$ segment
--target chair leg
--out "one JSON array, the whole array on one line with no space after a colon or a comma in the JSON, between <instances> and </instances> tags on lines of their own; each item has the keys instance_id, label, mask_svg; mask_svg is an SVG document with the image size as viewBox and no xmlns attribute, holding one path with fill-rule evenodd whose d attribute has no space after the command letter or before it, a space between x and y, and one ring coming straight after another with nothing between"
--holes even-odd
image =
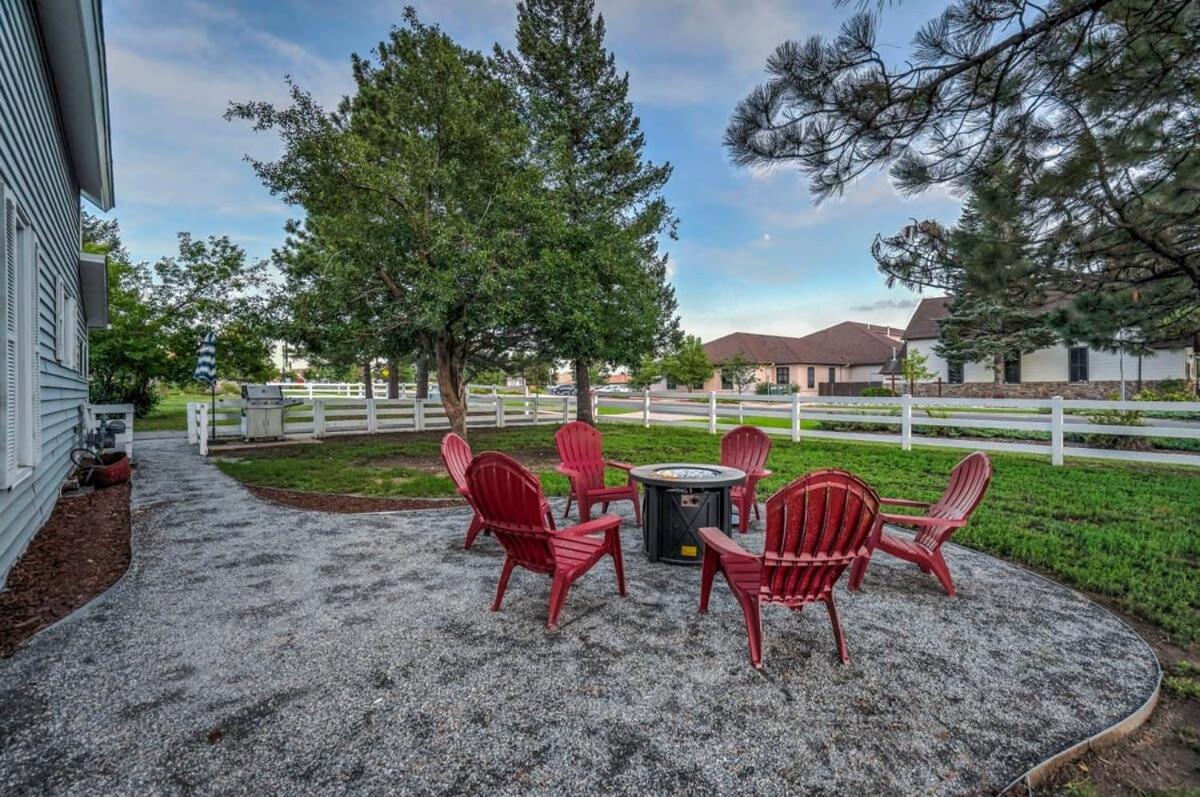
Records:
<instances>
[{"instance_id":1,"label":"chair leg","mask_svg":"<svg viewBox=\"0 0 1200 797\"><path fill-rule=\"evenodd\" d=\"M759 602L752 597L738 597L742 608L747 630L750 656L752 665L755 669L762 669L762 642L761 609Z\"/></svg>"},{"instance_id":2,"label":"chair leg","mask_svg":"<svg viewBox=\"0 0 1200 797\"><path fill-rule=\"evenodd\" d=\"M609 502L605 500L601 505L601 513L604 514L608 512Z\"/></svg>"},{"instance_id":3,"label":"chair leg","mask_svg":"<svg viewBox=\"0 0 1200 797\"><path fill-rule=\"evenodd\" d=\"M756 497L754 495L752 502L753 509L754 513L756 519L761 519L760 511Z\"/></svg>"},{"instance_id":4,"label":"chair leg","mask_svg":"<svg viewBox=\"0 0 1200 797\"><path fill-rule=\"evenodd\" d=\"M839 656L843 664L849 664L850 658L840 622L836 609L833 597L831 593L825 601L828 611L836 643Z\"/></svg>"},{"instance_id":5,"label":"chair leg","mask_svg":"<svg viewBox=\"0 0 1200 797\"><path fill-rule=\"evenodd\" d=\"M583 523L590 521L591 517L591 502L585 497L577 497L580 522Z\"/></svg>"},{"instance_id":6,"label":"chair leg","mask_svg":"<svg viewBox=\"0 0 1200 797\"><path fill-rule=\"evenodd\" d=\"M574 489L570 488L568 493L566 506L564 511L563 518L564 520L568 518L573 500L575 499Z\"/></svg>"},{"instance_id":7,"label":"chair leg","mask_svg":"<svg viewBox=\"0 0 1200 797\"><path fill-rule=\"evenodd\" d=\"M545 518L549 529L554 530L556 529L554 517L552 509L548 506L547 506Z\"/></svg>"},{"instance_id":8,"label":"chair leg","mask_svg":"<svg viewBox=\"0 0 1200 797\"><path fill-rule=\"evenodd\" d=\"M702 565L699 613L707 613L709 600L716 573L719 568L719 557L715 552L705 549Z\"/></svg>"},{"instance_id":9,"label":"chair leg","mask_svg":"<svg viewBox=\"0 0 1200 797\"><path fill-rule=\"evenodd\" d=\"M623 557L620 545L620 538L614 535L614 539L610 541L610 552L613 559L614 568L616 575L619 595L622 597L627 597L623 563Z\"/></svg>"},{"instance_id":10,"label":"chair leg","mask_svg":"<svg viewBox=\"0 0 1200 797\"><path fill-rule=\"evenodd\" d=\"M869 561L869 557L861 557L855 560L851 568L848 586L849 590L858 592L864 579Z\"/></svg>"},{"instance_id":11,"label":"chair leg","mask_svg":"<svg viewBox=\"0 0 1200 797\"><path fill-rule=\"evenodd\" d=\"M739 519L739 530L742 535L748 533L748 527L750 519L750 510L748 505L749 501L745 498L742 498L737 507Z\"/></svg>"},{"instance_id":12,"label":"chair leg","mask_svg":"<svg viewBox=\"0 0 1200 797\"><path fill-rule=\"evenodd\" d=\"M642 518L640 497L636 489L632 500L635 516L635 521L637 526L642 526Z\"/></svg>"},{"instance_id":13,"label":"chair leg","mask_svg":"<svg viewBox=\"0 0 1200 797\"><path fill-rule=\"evenodd\" d=\"M553 630L557 628L559 616L561 612L565 599L569 583L565 577L555 572L553 579L549 602L549 611L547 625L548 629Z\"/></svg>"},{"instance_id":14,"label":"chair leg","mask_svg":"<svg viewBox=\"0 0 1200 797\"><path fill-rule=\"evenodd\" d=\"M472 546L478 534L483 528L483 518L476 512L473 517L467 532L464 544L464 550L469 550Z\"/></svg>"},{"instance_id":15,"label":"chair leg","mask_svg":"<svg viewBox=\"0 0 1200 797\"><path fill-rule=\"evenodd\" d=\"M509 580L515 565L515 560L506 556L499 582L496 597L491 611L496 612L500 611L502 600L508 586Z\"/></svg>"},{"instance_id":16,"label":"chair leg","mask_svg":"<svg viewBox=\"0 0 1200 797\"><path fill-rule=\"evenodd\" d=\"M956 593L950 573L942 555L940 550L933 553L928 565L929 569L925 572L931 572L938 580L949 597L956 597Z\"/></svg>"}]
</instances>

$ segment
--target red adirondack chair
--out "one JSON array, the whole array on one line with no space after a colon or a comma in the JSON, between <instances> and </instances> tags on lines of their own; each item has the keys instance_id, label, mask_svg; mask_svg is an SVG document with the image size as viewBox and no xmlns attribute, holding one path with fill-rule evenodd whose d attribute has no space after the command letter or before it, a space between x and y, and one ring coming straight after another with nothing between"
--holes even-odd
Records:
<instances>
[{"instance_id":1,"label":"red adirondack chair","mask_svg":"<svg viewBox=\"0 0 1200 797\"><path fill-rule=\"evenodd\" d=\"M534 572L550 574L553 580L549 598L548 629L556 628L568 587L605 556L612 556L620 596L626 596L619 532L621 518L610 514L557 532L547 523L541 486L536 477L509 456L496 452L485 452L474 459L466 471L467 482L484 527L490 529L505 551L506 555L492 611L499 611L513 569L517 565ZM602 539L593 535L603 533Z\"/></svg>"},{"instance_id":2,"label":"red adirondack chair","mask_svg":"<svg viewBox=\"0 0 1200 797\"><path fill-rule=\"evenodd\" d=\"M466 471L472 459L472 451L467 441L455 433L451 432L444 436L441 446L441 458L458 492L475 511L465 539L464 549L469 550L483 527L482 519L473 502L466 479ZM547 501L544 510L550 529L554 528L553 515Z\"/></svg>"},{"instance_id":3,"label":"red adirondack chair","mask_svg":"<svg viewBox=\"0 0 1200 797\"><path fill-rule=\"evenodd\" d=\"M949 597L954 597L956 593L948 568L941 552L942 545L960 528L966 525L987 491L993 472L992 463L984 452L976 451L959 462L952 471L948 486L939 500L933 504L903 499L881 498L881 504L923 509L925 513L911 515L888 513L880 513L880 524L872 547L916 564L925 573L933 573ZM859 590L870 559L867 555L853 565L849 586L853 590ZM911 539L886 533L883 529L884 523L913 528L916 532L915 538Z\"/></svg>"},{"instance_id":4,"label":"red adirondack chair","mask_svg":"<svg viewBox=\"0 0 1200 797\"><path fill-rule=\"evenodd\" d=\"M747 533L751 510L758 519L759 513L756 490L757 481L772 474L764 467L772 446L768 435L759 428L744 425L736 427L722 437L720 465L741 469L747 474L746 482L731 489L731 501L738 512L740 533Z\"/></svg>"},{"instance_id":5,"label":"red adirondack chair","mask_svg":"<svg viewBox=\"0 0 1200 797\"><path fill-rule=\"evenodd\" d=\"M580 519L585 522L589 520L592 504L601 503L601 512L606 512L611 501L629 500L633 503L637 524L641 526L641 511L637 484L630 477L624 485L612 487L605 486L605 469L610 467L628 472L633 466L627 463L604 459L602 449L602 436L594 426L578 421L572 421L562 426L554 436L561 462L555 469L569 478L570 488L564 518L568 516L573 501L578 502Z\"/></svg>"},{"instance_id":6,"label":"red adirondack chair","mask_svg":"<svg viewBox=\"0 0 1200 797\"><path fill-rule=\"evenodd\" d=\"M751 662L756 669L762 666L761 605L779 604L797 611L817 600L826 603L841 662L848 663L849 655L834 602L833 587L848 565L867 554L878 512L880 498L865 482L843 470L820 470L801 477L779 490L767 500L764 554L750 554L715 527L699 530L705 548L701 577L700 612L706 612L715 573L721 572L743 611L748 634Z\"/></svg>"}]
</instances>

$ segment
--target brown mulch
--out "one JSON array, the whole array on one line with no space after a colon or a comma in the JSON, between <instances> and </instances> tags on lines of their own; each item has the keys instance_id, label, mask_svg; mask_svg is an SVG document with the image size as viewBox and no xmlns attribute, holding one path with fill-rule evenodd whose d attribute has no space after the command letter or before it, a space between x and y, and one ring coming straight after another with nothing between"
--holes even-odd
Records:
<instances>
[{"instance_id":1,"label":"brown mulch","mask_svg":"<svg viewBox=\"0 0 1200 797\"><path fill-rule=\"evenodd\" d=\"M60 499L48 520L10 572L4 591L0 591L0 658L10 656L29 637L85 604L117 581L127 570L130 560L130 483L125 483L80 496Z\"/></svg>"},{"instance_id":2,"label":"brown mulch","mask_svg":"<svg viewBox=\"0 0 1200 797\"><path fill-rule=\"evenodd\" d=\"M365 496L299 491L246 484L242 486L261 499L301 509L340 513L355 513L431 509L461 506L464 502L459 499L420 499Z\"/></svg>"}]
</instances>

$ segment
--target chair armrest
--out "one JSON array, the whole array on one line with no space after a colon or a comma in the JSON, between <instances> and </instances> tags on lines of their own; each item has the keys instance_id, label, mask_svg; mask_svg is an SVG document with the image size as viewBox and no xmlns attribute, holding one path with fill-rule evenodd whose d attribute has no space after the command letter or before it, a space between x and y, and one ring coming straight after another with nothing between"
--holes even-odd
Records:
<instances>
[{"instance_id":1,"label":"chair armrest","mask_svg":"<svg viewBox=\"0 0 1200 797\"><path fill-rule=\"evenodd\" d=\"M956 519L934 518L917 515L907 515L887 513L880 513L878 517L881 523L898 525L919 526L934 528L940 527L957 528L965 526L969 520L965 518Z\"/></svg>"},{"instance_id":2,"label":"chair armrest","mask_svg":"<svg viewBox=\"0 0 1200 797\"><path fill-rule=\"evenodd\" d=\"M926 509L932 506L932 503L905 499L881 497L880 500L881 504L891 505L915 508L921 508Z\"/></svg>"},{"instance_id":3,"label":"chair armrest","mask_svg":"<svg viewBox=\"0 0 1200 797\"><path fill-rule=\"evenodd\" d=\"M768 469L759 469L747 474L751 477L757 480L771 476L773 472Z\"/></svg>"},{"instance_id":4,"label":"chair armrest","mask_svg":"<svg viewBox=\"0 0 1200 797\"><path fill-rule=\"evenodd\" d=\"M712 527L700 528L698 533L707 550L711 549L723 558L728 557L758 560L758 557L744 549L718 528Z\"/></svg>"},{"instance_id":5,"label":"chair armrest","mask_svg":"<svg viewBox=\"0 0 1200 797\"><path fill-rule=\"evenodd\" d=\"M604 460L604 464L609 467L621 470L628 471L634 467L632 464L620 461L610 460Z\"/></svg>"},{"instance_id":6,"label":"chair armrest","mask_svg":"<svg viewBox=\"0 0 1200 797\"><path fill-rule=\"evenodd\" d=\"M607 514L586 522L575 525L569 528L556 531L554 535L560 538L570 538L586 536L611 529L615 529L620 527L622 520L618 515Z\"/></svg>"},{"instance_id":7,"label":"chair armrest","mask_svg":"<svg viewBox=\"0 0 1200 797\"><path fill-rule=\"evenodd\" d=\"M564 464L562 463L555 465L554 470L559 473L564 475L573 480L579 475L579 472L571 468Z\"/></svg>"}]
</instances>

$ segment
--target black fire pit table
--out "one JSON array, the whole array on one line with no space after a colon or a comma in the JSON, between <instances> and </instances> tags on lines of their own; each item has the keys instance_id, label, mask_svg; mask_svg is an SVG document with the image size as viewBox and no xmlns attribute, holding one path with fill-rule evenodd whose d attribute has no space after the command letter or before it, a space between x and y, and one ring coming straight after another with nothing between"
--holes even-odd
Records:
<instances>
[{"instance_id":1,"label":"black fire pit table","mask_svg":"<svg viewBox=\"0 0 1200 797\"><path fill-rule=\"evenodd\" d=\"M644 485L644 506L643 519L644 549L649 560L680 564L701 564L704 549L697 531L704 527L717 527L730 535L732 509L729 489L744 482L747 474L738 469L724 466L681 463L668 463L635 467L630 472L630 477Z\"/></svg>"}]
</instances>

